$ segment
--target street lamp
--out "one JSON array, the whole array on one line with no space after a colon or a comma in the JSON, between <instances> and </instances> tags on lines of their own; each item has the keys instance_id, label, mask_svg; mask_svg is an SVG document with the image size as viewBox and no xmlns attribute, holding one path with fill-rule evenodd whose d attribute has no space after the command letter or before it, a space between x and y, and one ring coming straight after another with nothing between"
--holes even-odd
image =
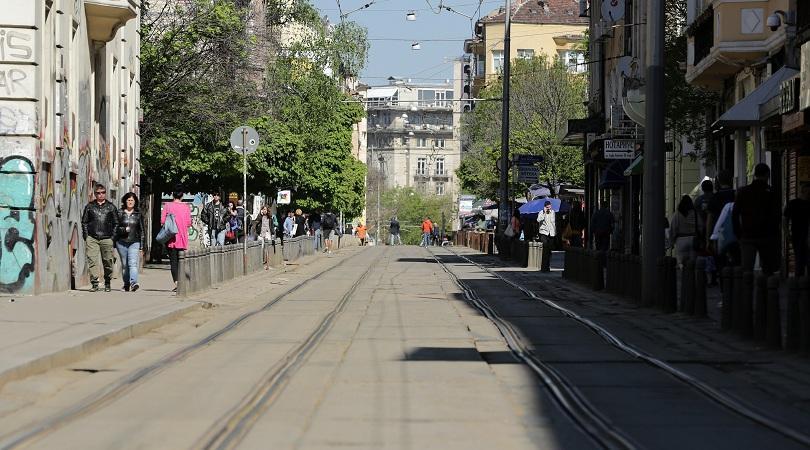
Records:
<instances>
[{"instance_id":1,"label":"street lamp","mask_svg":"<svg viewBox=\"0 0 810 450\"><path fill-rule=\"evenodd\" d=\"M509 208L508 199L509 195L508 178L509 148L509 120L511 61L510 53L511 33L511 0L506 0L504 35L504 48L502 110L501 150L500 161L501 168L500 172L499 187L500 200L499 205L499 231L501 234L505 232L509 219Z\"/></svg>"}]
</instances>

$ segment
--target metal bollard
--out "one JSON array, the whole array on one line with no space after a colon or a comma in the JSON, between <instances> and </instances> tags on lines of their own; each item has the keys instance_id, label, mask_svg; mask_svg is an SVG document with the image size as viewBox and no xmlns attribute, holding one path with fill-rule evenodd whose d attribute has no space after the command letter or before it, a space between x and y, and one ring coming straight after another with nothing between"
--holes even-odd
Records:
<instances>
[{"instance_id":1,"label":"metal bollard","mask_svg":"<svg viewBox=\"0 0 810 450\"><path fill-rule=\"evenodd\" d=\"M732 318L732 329L737 332L741 332L742 326L741 303L743 287L742 283L743 271L741 267L735 267L733 273L733 296L731 300Z\"/></svg>"},{"instance_id":2,"label":"metal bollard","mask_svg":"<svg viewBox=\"0 0 810 450\"><path fill-rule=\"evenodd\" d=\"M806 277L802 277L799 282L800 290L799 306L800 326L800 350L805 354L810 354L810 278Z\"/></svg>"},{"instance_id":3,"label":"metal bollard","mask_svg":"<svg viewBox=\"0 0 810 450\"><path fill-rule=\"evenodd\" d=\"M781 322L779 296L779 277L775 275L768 278L768 294L766 316L767 325L766 332L766 341L767 345L773 348L781 348Z\"/></svg>"},{"instance_id":4,"label":"metal bollard","mask_svg":"<svg viewBox=\"0 0 810 450\"><path fill-rule=\"evenodd\" d=\"M695 283L694 306L694 315L701 317L705 317L707 314L707 287L706 262L706 258L699 258L695 264Z\"/></svg>"},{"instance_id":5,"label":"metal bollard","mask_svg":"<svg viewBox=\"0 0 810 450\"><path fill-rule=\"evenodd\" d=\"M787 315L785 345L785 350L795 351L800 348L800 322L799 299L800 294L799 281L795 278L788 279Z\"/></svg>"},{"instance_id":6,"label":"metal bollard","mask_svg":"<svg viewBox=\"0 0 810 450\"><path fill-rule=\"evenodd\" d=\"M725 267L721 270L720 277L721 275L722 297L721 322L721 328L725 330L731 329L732 325L732 306L731 306L733 295L733 267Z\"/></svg>"},{"instance_id":7,"label":"metal bollard","mask_svg":"<svg viewBox=\"0 0 810 450\"><path fill-rule=\"evenodd\" d=\"M754 277L752 272L747 271L743 273L742 280L742 293L739 304L740 304L740 332L743 337L752 338L754 334L753 331L753 303L754 281Z\"/></svg>"},{"instance_id":8,"label":"metal bollard","mask_svg":"<svg viewBox=\"0 0 810 450\"><path fill-rule=\"evenodd\" d=\"M680 296L679 311L690 315L694 314L694 296L695 274L695 267L694 260L688 258L684 263L681 269L681 289Z\"/></svg>"},{"instance_id":9,"label":"metal bollard","mask_svg":"<svg viewBox=\"0 0 810 450\"><path fill-rule=\"evenodd\" d=\"M754 317L754 338L760 341L764 341L766 337L766 330L767 326L766 319L767 300L768 296L767 283L768 276L761 274L755 278Z\"/></svg>"},{"instance_id":10,"label":"metal bollard","mask_svg":"<svg viewBox=\"0 0 810 450\"><path fill-rule=\"evenodd\" d=\"M180 251L178 254L178 268L177 291L178 295L186 295L187 293L188 280L186 260L186 251Z\"/></svg>"}]
</instances>

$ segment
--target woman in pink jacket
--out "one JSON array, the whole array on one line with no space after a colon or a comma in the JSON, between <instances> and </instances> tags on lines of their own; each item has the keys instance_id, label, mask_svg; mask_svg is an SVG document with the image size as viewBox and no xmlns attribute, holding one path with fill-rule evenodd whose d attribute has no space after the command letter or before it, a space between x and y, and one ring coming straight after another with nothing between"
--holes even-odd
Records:
<instances>
[{"instance_id":1,"label":"woman in pink jacket","mask_svg":"<svg viewBox=\"0 0 810 450\"><path fill-rule=\"evenodd\" d=\"M188 249L188 230L192 223L189 204L182 202L183 192L182 188L178 186L173 193L173 201L168 203L164 204L161 216L161 226L165 223L168 214L173 214L179 232L165 244L169 255L171 272L174 283L174 291L177 291L179 252Z\"/></svg>"}]
</instances>

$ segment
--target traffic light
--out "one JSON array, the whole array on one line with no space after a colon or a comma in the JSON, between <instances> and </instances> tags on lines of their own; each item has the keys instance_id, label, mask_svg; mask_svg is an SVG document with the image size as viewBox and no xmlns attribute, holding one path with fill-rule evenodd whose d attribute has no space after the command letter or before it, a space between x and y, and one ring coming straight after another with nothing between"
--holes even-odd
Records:
<instances>
[{"instance_id":1,"label":"traffic light","mask_svg":"<svg viewBox=\"0 0 810 450\"><path fill-rule=\"evenodd\" d=\"M473 81L472 70L472 63L473 62L469 61L464 64L463 69L463 76L462 99L472 99L473 95L472 94ZM463 112L469 112L473 110L474 105L473 101L469 100L464 102L462 108Z\"/></svg>"}]
</instances>

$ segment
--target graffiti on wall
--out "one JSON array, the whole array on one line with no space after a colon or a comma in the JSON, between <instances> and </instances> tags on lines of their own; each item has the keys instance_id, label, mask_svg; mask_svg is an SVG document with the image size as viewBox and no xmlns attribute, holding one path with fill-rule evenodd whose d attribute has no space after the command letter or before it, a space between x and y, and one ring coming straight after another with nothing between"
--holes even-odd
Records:
<instances>
[{"instance_id":1,"label":"graffiti on wall","mask_svg":"<svg viewBox=\"0 0 810 450\"><path fill-rule=\"evenodd\" d=\"M11 293L30 290L33 284L34 260L34 234L35 230L34 209L34 188L35 178L34 167L29 159L19 156L0 157L0 186L4 186L0 193L0 292Z\"/></svg>"}]
</instances>

